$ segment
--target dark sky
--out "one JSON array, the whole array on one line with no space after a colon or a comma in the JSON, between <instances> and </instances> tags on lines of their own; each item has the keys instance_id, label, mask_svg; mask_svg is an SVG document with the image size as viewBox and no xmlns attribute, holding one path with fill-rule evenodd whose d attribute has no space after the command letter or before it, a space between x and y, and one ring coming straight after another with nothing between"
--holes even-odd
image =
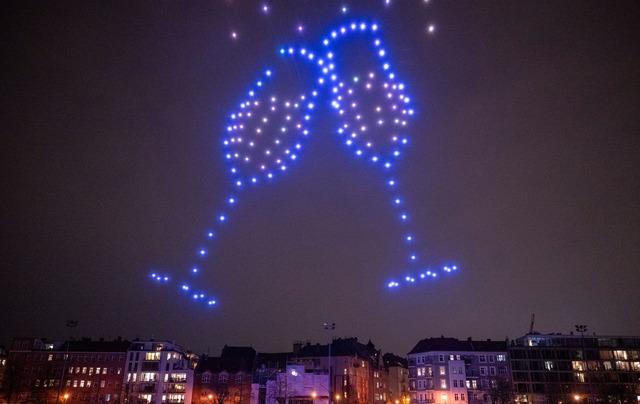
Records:
<instances>
[{"instance_id":1,"label":"dark sky","mask_svg":"<svg viewBox=\"0 0 640 404\"><path fill-rule=\"evenodd\" d=\"M516 338L528 330L531 313L535 313L537 331L566 333L579 323L600 334L640 335L640 4L636 1L442 1L380 0L346 1L347 15L340 14L341 1L273 0L267 15L256 0L191 2L1 2L0 109L1 147L0 344L15 336L66 337L65 319L79 320L74 336L170 339L197 351L218 352L223 345L251 345L262 351L288 350L294 340L326 341L323 321L336 322L335 336L356 336L403 356L421 338L443 335L464 338ZM221 143L229 116L264 69L276 61L279 45L304 44L316 48L331 30L353 20L378 21L393 66L407 86L417 112L409 128L410 144L397 167L424 264L435 267L456 262L460 270L437 280L388 290L385 283L403 273L405 252L399 240L402 234L379 168L355 159L334 134L332 112L321 107L305 150L295 167L272 184L245 190L203 268L199 285L214 293L219 303L214 309L184 297L176 282L161 286L148 279L152 270L183 277L210 221L221 208L231 183Z\"/></svg>"}]
</instances>

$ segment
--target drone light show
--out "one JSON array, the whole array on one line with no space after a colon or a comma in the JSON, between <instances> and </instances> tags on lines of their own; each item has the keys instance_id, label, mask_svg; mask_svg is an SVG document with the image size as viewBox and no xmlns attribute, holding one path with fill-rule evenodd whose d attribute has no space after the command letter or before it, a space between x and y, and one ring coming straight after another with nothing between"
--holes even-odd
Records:
<instances>
[{"instance_id":1,"label":"drone light show","mask_svg":"<svg viewBox=\"0 0 640 404\"><path fill-rule=\"evenodd\" d=\"M231 213L238 201L238 196L250 188L269 183L288 173L300 158L314 158L312 150L307 150L307 139L314 134L314 121L319 114L331 121L335 137L360 163L365 163L385 173L383 186L390 196L391 211L402 230L402 242L406 249L404 253L399 252L398 267L383 284L388 289L430 280L457 270L457 266L449 265L435 269L426 266L419 252L411 215L407 208L397 176L396 163L410 144L411 121L416 113L406 84L393 69L389 51L382 42L380 26L376 23L361 21L351 21L331 29L316 47L286 46L277 49L277 56L282 64L294 62L305 67L313 79L308 83L295 85L296 91L281 93L274 83L287 77L275 68L267 68L246 92L228 116L222 137L224 159L227 163L231 189L221 209L205 232L202 242L194 251L194 260L177 283L180 291L190 298L213 307L218 303L211 293L204 290L201 276L203 259L211 259L210 245L232 220ZM350 56L339 46L356 40L359 49L368 55L366 62L346 63ZM155 271L151 276L153 282L164 283L174 282L173 276ZM265 14L271 10L264 4L262 10ZM295 30L303 32L303 25L297 25ZM342 7L341 12L346 14L347 8Z\"/></svg>"}]
</instances>

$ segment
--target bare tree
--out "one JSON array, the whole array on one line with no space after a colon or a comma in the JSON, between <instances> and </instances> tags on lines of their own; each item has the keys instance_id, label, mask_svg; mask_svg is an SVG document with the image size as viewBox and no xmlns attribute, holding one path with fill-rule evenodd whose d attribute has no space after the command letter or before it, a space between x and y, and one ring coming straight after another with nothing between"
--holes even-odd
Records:
<instances>
[{"instance_id":1,"label":"bare tree","mask_svg":"<svg viewBox=\"0 0 640 404\"><path fill-rule=\"evenodd\" d=\"M503 404L512 403L515 396L512 388L512 384L508 380L504 378L498 378L491 380L491 387L489 393L493 404Z\"/></svg>"},{"instance_id":2,"label":"bare tree","mask_svg":"<svg viewBox=\"0 0 640 404\"><path fill-rule=\"evenodd\" d=\"M218 404L225 404L230 402L230 396L229 389L227 383L218 379L212 386L213 392L213 403Z\"/></svg>"}]
</instances>

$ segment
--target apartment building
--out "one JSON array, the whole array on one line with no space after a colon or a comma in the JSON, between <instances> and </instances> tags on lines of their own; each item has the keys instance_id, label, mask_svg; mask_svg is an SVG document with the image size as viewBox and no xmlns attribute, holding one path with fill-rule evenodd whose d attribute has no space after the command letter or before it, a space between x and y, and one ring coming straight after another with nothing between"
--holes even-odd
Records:
<instances>
[{"instance_id":1,"label":"apartment building","mask_svg":"<svg viewBox=\"0 0 640 404\"><path fill-rule=\"evenodd\" d=\"M545 403L572 402L640 402L640 336L616 336L554 333L548 334L530 333L513 341L509 349L514 389L519 402Z\"/></svg>"},{"instance_id":2,"label":"apartment building","mask_svg":"<svg viewBox=\"0 0 640 404\"><path fill-rule=\"evenodd\" d=\"M132 342L126 353L126 358L124 386L122 390L124 403L137 403L141 401L156 404L173 404L192 403L194 376L194 369L196 362L196 356L183 350L179 345L166 341L137 341Z\"/></svg>"},{"instance_id":3,"label":"apartment building","mask_svg":"<svg viewBox=\"0 0 640 404\"><path fill-rule=\"evenodd\" d=\"M113 341L106 341L102 339L95 341L87 338L71 341L57 341L38 338L15 338L9 351L8 368L4 378L4 388L7 401L35 401L77 403L97 403L119 401L122 388L122 383L126 352L130 342L119 338Z\"/></svg>"},{"instance_id":4,"label":"apartment building","mask_svg":"<svg viewBox=\"0 0 640 404\"><path fill-rule=\"evenodd\" d=\"M386 403L388 398L388 375L383 364L380 350L376 350L374 344L370 341L366 344L359 343L357 338L332 339L331 344L306 344L298 350L294 359L295 363L304 366L306 372L329 374L329 363L331 367L330 389L331 393L331 401L340 401L352 403L374 403L379 404Z\"/></svg>"},{"instance_id":5,"label":"apartment building","mask_svg":"<svg viewBox=\"0 0 640 404\"><path fill-rule=\"evenodd\" d=\"M210 357L203 354L199 359L195 374L193 404L210 404L224 402L231 402L241 404L247 404L251 403L253 372L253 368L257 352L252 347L239 347L225 346L219 357Z\"/></svg>"},{"instance_id":6,"label":"apartment building","mask_svg":"<svg viewBox=\"0 0 640 404\"><path fill-rule=\"evenodd\" d=\"M506 341L475 341L471 339L464 340L442 337L425 339L418 342L408 355L410 403L436 403L440 404L481 403L491 401L491 395L496 393L497 389L510 379L510 373Z\"/></svg>"}]
</instances>

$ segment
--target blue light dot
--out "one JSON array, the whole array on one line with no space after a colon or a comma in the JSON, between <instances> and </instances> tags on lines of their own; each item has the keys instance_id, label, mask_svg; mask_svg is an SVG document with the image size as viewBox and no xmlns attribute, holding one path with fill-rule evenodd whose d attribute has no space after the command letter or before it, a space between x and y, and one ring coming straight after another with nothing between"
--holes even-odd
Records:
<instances>
[{"instance_id":1,"label":"blue light dot","mask_svg":"<svg viewBox=\"0 0 640 404\"><path fill-rule=\"evenodd\" d=\"M218 221L224 222L226 220L226 216L224 215L220 215L218 219L220 220Z\"/></svg>"},{"instance_id":2,"label":"blue light dot","mask_svg":"<svg viewBox=\"0 0 640 404\"><path fill-rule=\"evenodd\" d=\"M198 272L198 268L197 267L193 267L192 270L193 273L197 273Z\"/></svg>"},{"instance_id":3,"label":"blue light dot","mask_svg":"<svg viewBox=\"0 0 640 404\"><path fill-rule=\"evenodd\" d=\"M201 255L202 256L206 255L206 250L202 249L199 251L200 256Z\"/></svg>"},{"instance_id":4,"label":"blue light dot","mask_svg":"<svg viewBox=\"0 0 640 404\"><path fill-rule=\"evenodd\" d=\"M208 305L215 305L216 303L216 301L214 300L212 300L208 302Z\"/></svg>"},{"instance_id":5,"label":"blue light dot","mask_svg":"<svg viewBox=\"0 0 640 404\"><path fill-rule=\"evenodd\" d=\"M235 199L233 198L229 198L228 201L229 204L233 204L235 203Z\"/></svg>"},{"instance_id":6,"label":"blue light dot","mask_svg":"<svg viewBox=\"0 0 640 404\"><path fill-rule=\"evenodd\" d=\"M212 232L208 232L207 235L208 238L212 238L214 237L214 233Z\"/></svg>"}]
</instances>

